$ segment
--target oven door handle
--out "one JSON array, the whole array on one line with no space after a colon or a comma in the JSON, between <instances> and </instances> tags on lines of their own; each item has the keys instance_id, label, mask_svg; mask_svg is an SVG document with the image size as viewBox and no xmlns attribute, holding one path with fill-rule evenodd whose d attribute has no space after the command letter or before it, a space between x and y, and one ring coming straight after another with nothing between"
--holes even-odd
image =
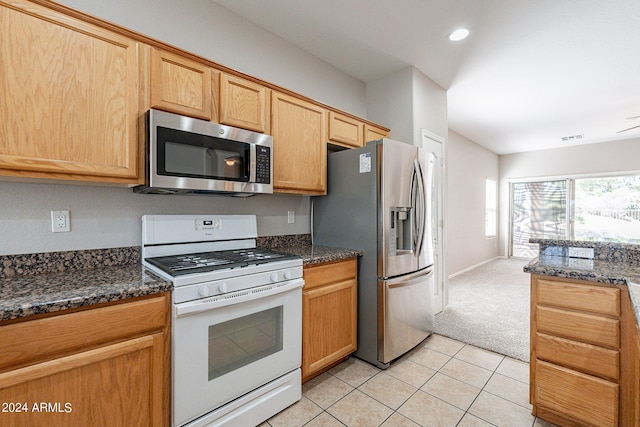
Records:
<instances>
[{"instance_id":1,"label":"oven door handle","mask_svg":"<svg viewBox=\"0 0 640 427\"><path fill-rule=\"evenodd\" d=\"M264 286L202 299L183 303L175 304L174 311L176 318L199 313L234 304L242 303L279 294L297 289L302 288L304 284L304 280L300 278L268 286Z\"/></svg>"}]
</instances>

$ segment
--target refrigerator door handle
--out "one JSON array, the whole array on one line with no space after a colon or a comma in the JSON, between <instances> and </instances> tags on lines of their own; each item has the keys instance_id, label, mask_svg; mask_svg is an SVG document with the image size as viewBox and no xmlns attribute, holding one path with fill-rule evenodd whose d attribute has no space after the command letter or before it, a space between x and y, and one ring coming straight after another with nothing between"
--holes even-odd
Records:
<instances>
[{"instance_id":1,"label":"refrigerator door handle","mask_svg":"<svg viewBox=\"0 0 640 427\"><path fill-rule=\"evenodd\" d=\"M414 161L414 176L418 184L417 189L417 193L414 201L415 205L414 208L415 228L417 236L416 253L417 257L421 253L424 243L424 238L426 223L426 197L423 172L420 164L417 158Z\"/></svg>"},{"instance_id":2,"label":"refrigerator door handle","mask_svg":"<svg viewBox=\"0 0 640 427\"><path fill-rule=\"evenodd\" d=\"M405 275L405 281L394 283L390 283L387 285L389 289L401 288L405 287L409 287L414 285L433 275L435 271L432 269L425 273L422 271L407 279ZM390 279L389 282L393 282Z\"/></svg>"}]
</instances>

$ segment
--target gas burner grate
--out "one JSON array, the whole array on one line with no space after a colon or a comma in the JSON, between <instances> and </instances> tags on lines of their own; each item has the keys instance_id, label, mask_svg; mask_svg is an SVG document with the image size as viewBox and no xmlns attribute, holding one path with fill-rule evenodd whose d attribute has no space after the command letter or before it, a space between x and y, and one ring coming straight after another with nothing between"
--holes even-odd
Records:
<instances>
[{"instance_id":1,"label":"gas burner grate","mask_svg":"<svg viewBox=\"0 0 640 427\"><path fill-rule=\"evenodd\" d=\"M266 250L254 249L239 249L234 250L207 252L147 258L146 261L173 276L196 273L202 273L227 268L244 267L250 265L261 264L291 257L291 255Z\"/></svg>"}]
</instances>

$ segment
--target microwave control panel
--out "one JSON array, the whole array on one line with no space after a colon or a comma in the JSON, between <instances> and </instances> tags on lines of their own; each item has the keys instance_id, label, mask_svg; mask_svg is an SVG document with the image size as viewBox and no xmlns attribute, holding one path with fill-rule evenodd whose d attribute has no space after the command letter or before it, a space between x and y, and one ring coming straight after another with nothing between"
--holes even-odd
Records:
<instances>
[{"instance_id":1,"label":"microwave control panel","mask_svg":"<svg viewBox=\"0 0 640 427\"><path fill-rule=\"evenodd\" d=\"M271 158L270 147L264 146L256 146L256 183L263 183L268 184L270 183L271 169Z\"/></svg>"}]
</instances>

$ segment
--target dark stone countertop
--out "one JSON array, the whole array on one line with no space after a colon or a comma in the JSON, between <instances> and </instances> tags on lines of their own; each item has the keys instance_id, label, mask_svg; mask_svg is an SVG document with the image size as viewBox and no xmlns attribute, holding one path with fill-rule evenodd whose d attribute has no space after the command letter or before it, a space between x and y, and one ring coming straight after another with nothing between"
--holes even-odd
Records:
<instances>
[{"instance_id":1,"label":"dark stone countertop","mask_svg":"<svg viewBox=\"0 0 640 427\"><path fill-rule=\"evenodd\" d=\"M276 251L287 253L302 257L303 265L307 266L331 262L338 261L360 256L362 255L362 251L353 249L340 248L317 245L306 244L281 247L276 247L270 248Z\"/></svg>"},{"instance_id":2,"label":"dark stone countertop","mask_svg":"<svg viewBox=\"0 0 640 427\"><path fill-rule=\"evenodd\" d=\"M172 283L156 276L140 264L140 252L138 247L97 250L75 251L21 255L0 256L0 321L121 300L173 290ZM314 245L310 244L310 235L278 236L259 239L258 246L296 255L301 257L305 266L337 261L359 256L362 252L357 250Z\"/></svg>"},{"instance_id":3,"label":"dark stone countertop","mask_svg":"<svg viewBox=\"0 0 640 427\"><path fill-rule=\"evenodd\" d=\"M640 327L640 266L634 262L624 261L616 261L596 259L592 260L569 258L565 256L540 255L524 267L524 271L528 273L563 278L591 281L603 284L620 285L627 285L638 324Z\"/></svg>"},{"instance_id":4,"label":"dark stone countertop","mask_svg":"<svg viewBox=\"0 0 640 427\"><path fill-rule=\"evenodd\" d=\"M172 283L159 278L144 268L138 263L133 264L32 275L17 276L0 279L0 321L98 304L169 291L173 289Z\"/></svg>"}]
</instances>

